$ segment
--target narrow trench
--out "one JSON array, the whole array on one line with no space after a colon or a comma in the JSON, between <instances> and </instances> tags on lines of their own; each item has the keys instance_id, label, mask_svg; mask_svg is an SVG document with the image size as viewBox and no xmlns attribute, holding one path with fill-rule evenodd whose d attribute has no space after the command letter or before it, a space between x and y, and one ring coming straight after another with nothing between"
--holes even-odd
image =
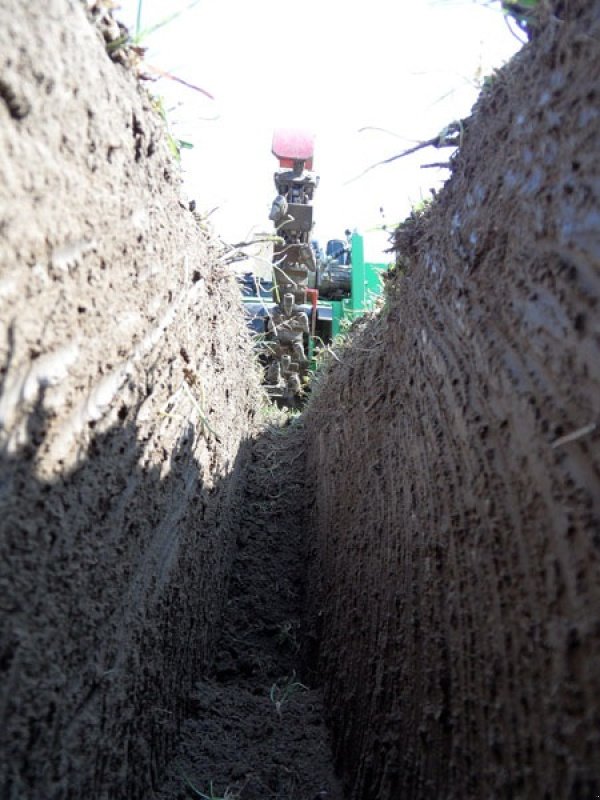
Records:
<instances>
[{"instance_id":1,"label":"narrow trench","mask_svg":"<svg viewBox=\"0 0 600 800\"><path fill-rule=\"evenodd\" d=\"M319 688L313 686L303 663L302 624L305 596L306 548L304 524L304 452L301 422L291 427L271 430L257 439L251 454L237 536L237 545L220 632L216 640L213 661L199 678L191 702L192 716L184 723L176 755L168 767L162 786L154 797L166 800L200 797L230 800L342 800L343 794L333 771L330 745Z\"/></svg>"}]
</instances>

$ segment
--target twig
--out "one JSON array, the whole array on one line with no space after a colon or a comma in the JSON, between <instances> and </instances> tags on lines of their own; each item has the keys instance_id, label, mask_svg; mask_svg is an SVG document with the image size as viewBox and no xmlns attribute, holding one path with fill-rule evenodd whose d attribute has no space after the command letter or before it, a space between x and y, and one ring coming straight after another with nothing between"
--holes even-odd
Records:
<instances>
[{"instance_id":1,"label":"twig","mask_svg":"<svg viewBox=\"0 0 600 800\"><path fill-rule=\"evenodd\" d=\"M211 100L215 100L215 97L210 93L204 89L191 83L168 72L144 62L144 67L153 72L161 77L169 79L179 83L193 90L203 94Z\"/></svg>"},{"instance_id":2,"label":"twig","mask_svg":"<svg viewBox=\"0 0 600 800\"><path fill-rule=\"evenodd\" d=\"M551 443L551 447L554 449L582 438L595 431L597 427L597 423L591 423L576 430L557 439Z\"/></svg>"},{"instance_id":3,"label":"twig","mask_svg":"<svg viewBox=\"0 0 600 800\"><path fill-rule=\"evenodd\" d=\"M239 248L248 247L255 244L266 243L278 243L283 241L281 237L275 236L268 236L264 238L260 238L239 242L230 246L234 248Z\"/></svg>"},{"instance_id":4,"label":"twig","mask_svg":"<svg viewBox=\"0 0 600 800\"><path fill-rule=\"evenodd\" d=\"M461 146L464 133L464 124L462 120L450 124L437 136L431 139L420 142L416 145L393 156L378 162L370 166L358 175L345 183L347 185L357 180L377 167L388 164L428 147L433 147L438 148L450 146L454 147Z\"/></svg>"}]
</instances>

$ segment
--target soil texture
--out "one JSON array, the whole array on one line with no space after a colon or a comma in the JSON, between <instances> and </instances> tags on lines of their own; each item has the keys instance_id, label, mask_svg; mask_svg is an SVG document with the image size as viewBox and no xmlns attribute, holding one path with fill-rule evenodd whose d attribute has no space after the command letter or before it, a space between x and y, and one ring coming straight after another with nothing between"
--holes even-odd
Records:
<instances>
[{"instance_id":1,"label":"soil texture","mask_svg":"<svg viewBox=\"0 0 600 800\"><path fill-rule=\"evenodd\" d=\"M96 4L60 0L26 4L11 0L0 3L0 379L0 797L15 800L146 798L183 718L190 688L211 646L222 607L235 539L234 523L244 475L245 443L254 433L259 396L248 337L239 307L239 289L221 262L223 248L181 203L178 169L171 156L162 121L129 70L109 58L104 40L85 12Z\"/></svg>"},{"instance_id":2,"label":"soil texture","mask_svg":"<svg viewBox=\"0 0 600 800\"><path fill-rule=\"evenodd\" d=\"M460 143L446 188L397 232L398 266L388 282L386 306L378 316L360 323L317 388L301 423L258 433L261 392L236 287L220 242L181 199L179 173L156 105L136 80L103 1L51 0L44 3L0 2L0 672L0 796L9 800L172 800L197 797L232 800L335 800L596 799L600 794L600 146L600 1L544 2L545 23L511 64L491 77L471 117L460 124ZM323 711L332 724L331 749Z\"/></svg>"},{"instance_id":3,"label":"soil texture","mask_svg":"<svg viewBox=\"0 0 600 800\"><path fill-rule=\"evenodd\" d=\"M196 683L188 704L194 713L183 724L180 746L156 799L173 800L203 795L243 800L343 800L340 788L333 772L330 743L325 725L321 693L305 678L301 653L306 570L306 531L303 526L304 494L304 431L298 423L288 429L273 429L259 438L253 447L237 537L237 553L234 559L223 621L211 663Z\"/></svg>"},{"instance_id":4,"label":"soil texture","mask_svg":"<svg viewBox=\"0 0 600 800\"><path fill-rule=\"evenodd\" d=\"M600 390L600 116L599 3L571 3L505 68L494 76L464 128L451 179L426 214L416 216L397 233L400 263L389 282L387 305L338 356L307 413L307 475L314 476L309 529L316 533L309 592L315 633L321 644L318 667L333 725L335 757L352 798L385 800L433 798L596 798L600 792Z\"/></svg>"}]
</instances>

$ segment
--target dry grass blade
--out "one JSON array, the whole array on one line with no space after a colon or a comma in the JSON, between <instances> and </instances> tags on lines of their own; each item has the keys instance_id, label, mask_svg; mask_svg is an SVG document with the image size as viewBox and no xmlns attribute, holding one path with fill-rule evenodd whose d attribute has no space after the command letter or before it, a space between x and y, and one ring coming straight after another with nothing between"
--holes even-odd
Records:
<instances>
[{"instance_id":1,"label":"dry grass blade","mask_svg":"<svg viewBox=\"0 0 600 800\"><path fill-rule=\"evenodd\" d=\"M164 78L174 81L202 94L212 100L216 100L214 96L206 90L168 72L145 62L144 67L150 71Z\"/></svg>"},{"instance_id":2,"label":"dry grass blade","mask_svg":"<svg viewBox=\"0 0 600 800\"><path fill-rule=\"evenodd\" d=\"M374 126L364 126L358 129L358 133L362 133L366 131L372 131L384 133L403 141L410 142L417 144L419 143L418 140L411 139L402 136L388 129L382 127Z\"/></svg>"}]
</instances>

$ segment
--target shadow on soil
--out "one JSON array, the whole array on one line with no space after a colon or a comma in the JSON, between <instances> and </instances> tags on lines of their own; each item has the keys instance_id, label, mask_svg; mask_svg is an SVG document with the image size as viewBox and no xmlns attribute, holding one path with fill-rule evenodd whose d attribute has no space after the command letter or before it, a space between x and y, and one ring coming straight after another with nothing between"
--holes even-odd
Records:
<instances>
[{"instance_id":1,"label":"shadow on soil","mask_svg":"<svg viewBox=\"0 0 600 800\"><path fill-rule=\"evenodd\" d=\"M37 478L47 421L43 392L29 418L26 440L14 454L4 452L0 488L2 515L2 647L0 653L0 795L7 798L181 798L221 792L247 800L260 797L301 798L340 796L329 770L330 752L318 693L305 686L298 674L304 571L301 524L294 513L302 506L302 472L281 430L244 443L228 476L207 487L194 454L200 432L188 425L173 452L151 463L130 409L120 424L94 437L77 469L50 482ZM165 773L165 766L174 751L178 754Z\"/></svg>"},{"instance_id":2,"label":"shadow on soil","mask_svg":"<svg viewBox=\"0 0 600 800\"><path fill-rule=\"evenodd\" d=\"M135 423L126 421L95 437L77 469L49 483L37 477L38 458L42 451L47 419L42 394L29 420L26 440L15 454L3 453L0 489L2 540L2 646L0 658L1 795L6 798L139 797L155 784L188 707L191 688L207 661L221 609L236 535L242 467L251 443L245 442L228 477L209 487L204 485L194 454L198 433L189 425L172 453L151 465Z\"/></svg>"}]
</instances>

